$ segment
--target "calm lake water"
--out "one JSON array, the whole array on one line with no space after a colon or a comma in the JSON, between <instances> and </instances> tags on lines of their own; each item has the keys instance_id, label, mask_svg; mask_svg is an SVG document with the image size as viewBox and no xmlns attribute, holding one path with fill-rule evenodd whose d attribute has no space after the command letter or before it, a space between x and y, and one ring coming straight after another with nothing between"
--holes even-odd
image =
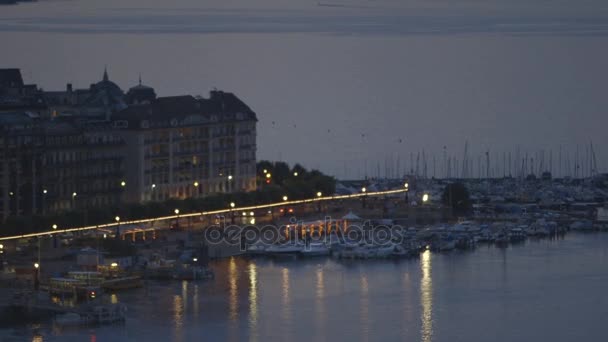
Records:
<instances>
[{"instance_id":1,"label":"calm lake water","mask_svg":"<svg viewBox=\"0 0 608 342\"><path fill-rule=\"evenodd\" d=\"M303 260L283 260L234 258L213 263L216 274L214 281L169 283L151 282L146 288L118 295L118 299L130 306L126 325L88 329L57 330L47 325L0 330L0 341L189 341L202 339L240 341L290 340L303 341L355 340L416 341L602 341L608 334L608 327L605 323L608 318L608 234L570 234L563 239L531 241L504 249L483 245L472 252L455 252L447 254L425 253L418 259L395 261L358 261L344 262L327 258Z\"/></svg>"},{"instance_id":2,"label":"calm lake water","mask_svg":"<svg viewBox=\"0 0 608 342\"><path fill-rule=\"evenodd\" d=\"M415 168L413 157L424 149L433 176L442 177L448 173L443 154L461 159L466 141L472 161L490 151L492 162L502 160L502 151L536 153L563 150L573 161L577 146L594 142L600 172L607 172L608 138L603 124L608 101L605 90L608 77L608 1L602 0L488 0L484 1L372 0L43 0L0 7L0 68L21 67L26 83L35 83L47 90L65 90L67 82L78 88L88 88L91 83L100 81L106 65L111 79L124 90L137 85L140 73L144 84L154 87L159 96L192 94L206 96L212 88L233 92L258 114L257 137L257 160L282 160L316 168L342 179L384 176L390 168L408 170ZM564 170L553 169L553 176L564 176Z\"/></svg>"}]
</instances>

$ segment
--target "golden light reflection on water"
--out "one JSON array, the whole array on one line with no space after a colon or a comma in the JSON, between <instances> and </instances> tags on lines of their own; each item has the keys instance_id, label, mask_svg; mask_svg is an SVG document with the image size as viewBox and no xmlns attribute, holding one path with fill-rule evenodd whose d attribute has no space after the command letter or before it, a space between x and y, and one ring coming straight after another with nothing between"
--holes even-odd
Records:
<instances>
[{"instance_id":1,"label":"golden light reflection on water","mask_svg":"<svg viewBox=\"0 0 608 342\"><path fill-rule=\"evenodd\" d=\"M32 342L43 342L43 337L40 335L37 335L33 336Z\"/></svg>"},{"instance_id":2,"label":"golden light reflection on water","mask_svg":"<svg viewBox=\"0 0 608 342\"><path fill-rule=\"evenodd\" d=\"M292 328L292 314L290 286L289 269L290 268L284 267L281 272L282 276L282 318L283 322L282 326L284 333L283 340L290 340L290 332Z\"/></svg>"},{"instance_id":3,"label":"golden light reflection on water","mask_svg":"<svg viewBox=\"0 0 608 342\"><path fill-rule=\"evenodd\" d=\"M188 281L184 280L182 282L182 299L183 311L186 311L187 307L188 299Z\"/></svg>"},{"instance_id":4,"label":"golden light reflection on water","mask_svg":"<svg viewBox=\"0 0 608 342\"><path fill-rule=\"evenodd\" d=\"M431 342L433 333L432 304L432 290L431 267L431 252L427 249L421 256L420 262L422 274L420 288L421 304L422 308L421 313L421 341L426 342Z\"/></svg>"},{"instance_id":5,"label":"golden light reflection on water","mask_svg":"<svg viewBox=\"0 0 608 342\"><path fill-rule=\"evenodd\" d=\"M237 320L238 316L238 277L237 266L234 257L231 257L229 263L229 270L228 274L229 278L229 320L233 321Z\"/></svg>"},{"instance_id":6,"label":"golden light reflection on water","mask_svg":"<svg viewBox=\"0 0 608 342\"><path fill-rule=\"evenodd\" d=\"M112 295L111 293L110 299L112 304L116 304L118 303L118 299L117 295L113 293Z\"/></svg>"},{"instance_id":7,"label":"golden light reflection on water","mask_svg":"<svg viewBox=\"0 0 608 342\"><path fill-rule=\"evenodd\" d=\"M369 323L369 285L368 280L366 275L362 275L360 279L360 287L361 291L360 304L360 314L361 336L361 341L369 341L369 332L370 328Z\"/></svg>"},{"instance_id":8,"label":"golden light reflection on water","mask_svg":"<svg viewBox=\"0 0 608 342\"><path fill-rule=\"evenodd\" d=\"M258 341L258 307L257 272L257 268L254 263L250 263L248 268L250 285L249 290L249 325L250 333L249 331L250 341Z\"/></svg>"},{"instance_id":9,"label":"golden light reflection on water","mask_svg":"<svg viewBox=\"0 0 608 342\"><path fill-rule=\"evenodd\" d=\"M174 295L173 300L173 314L174 312L173 322L175 327L174 340L181 341L182 336L184 309L183 300L181 296L177 295Z\"/></svg>"},{"instance_id":10,"label":"golden light reflection on water","mask_svg":"<svg viewBox=\"0 0 608 342\"><path fill-rule=\"evenodd\" d=\"M325 306L325 293L324 274L323 267L319 267L316 272L316 286L315 309L315 324L316 322L315 333L319 336L324 336L325 332L326 311Z\"/></svg>"}]
</instances>

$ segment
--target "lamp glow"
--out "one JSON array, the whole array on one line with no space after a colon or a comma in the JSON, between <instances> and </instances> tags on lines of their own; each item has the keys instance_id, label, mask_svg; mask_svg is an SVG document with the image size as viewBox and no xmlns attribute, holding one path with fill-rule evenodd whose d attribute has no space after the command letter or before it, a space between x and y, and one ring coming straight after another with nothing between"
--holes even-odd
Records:
<instances>
[{"instance_id":1,"label":"lamp glow","mask_svg":"<svg viewBox=\"0 0 608 342\"><path fill-rule=\"evenodd\" d=\"M422 198L423 203L424 202L427 202L429 199L429 195L425 193Z\"/></svg>"}]
</instances>

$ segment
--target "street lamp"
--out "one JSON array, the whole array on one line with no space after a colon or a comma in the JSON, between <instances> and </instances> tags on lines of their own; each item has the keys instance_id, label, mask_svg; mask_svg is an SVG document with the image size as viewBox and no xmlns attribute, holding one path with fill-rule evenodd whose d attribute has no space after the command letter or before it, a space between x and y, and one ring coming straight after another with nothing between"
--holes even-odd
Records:
<instances>
[{"instance_id":1,"label":"street lamp","mask_svg":"<svg viewBox=\"0 0 608 342\"><path fill-rule=\"evenodd\" d=\"M288 200L288 196L284 196L282 197L283 201L287 201Z\"/></svg>"},{"instance_id":2,"label":"street lamp","mask_svg":"<svg viewBox=\"0 0 608 342\"><path fill-rule=\"evenodd\" d=\"M233 178L233 176L232 175L228 175L228 180L232 180Z\"/></svg>"},{"instance_id":3,"label":"street lamp","mask_svg":"<svg viewBox=\"0 0 608 342\"><path fill-rule=\"evenodd\" d=\"M115 216L115 221L117 222L117 226L116 230L115 237L116 238L118 239L120 235L120 218L119 216Z\"/></svg>"},{"instance_id":4,"label":"street lamp","mask_svg":"<svg viewBox=\"0 0 608 342\"><path fill-rule=\"evenodd\" d=\"M429 198L429 196L426 192L424 195L423 193L422 199L423 203L424 203L428 202Z\"/></svg>"},{"instance_id":5,"label":"street lamp","mask_svg":"<svg viewBox=\"0 0 608 342\"><path fill-rule=\"evenodd\" d=\"M42 199L41 197L42 204L41 202L42 210L42 214L44 215L46 211L46 196L48 192L46 188L43 188L42 193Z\"/></svg>"},{"instance_id":6,"label":"street lamp","mask_svg":"<svg viewBox=\"0 0 608 342\"><path fill-rule=\"evenodd\" d=\"M408 195L409 189L409 183L407 182L406 181L404 185L405 191L405 201L407 205L409 201Z\"/></svg>"},{"instance_id":7,"label":"street lamp","mask_svg":"<svg viewBox=\"0 0 608 342\"><path fill-rule=\"evenodd\" d=\"M53 247L56 248L57 248L57 238L55 234L52 235L53 239ZM58 228L57 224L53 224L52 227L53 230L56 230Z\"/></svg>"},{"instance_id":8,"label":"street lamp","mask_svg":"<svg viewBox=\"0 0 608 342\"><path fill-rule=\"evenodd\" d=\"M196 187L200 186L199 185L199 183L200 182L196 181L192 184Z\"/></svg>"},{"instance_id":9,"label":"street lamp","mask_svg":"<svg viewBox=\"0 0 608 342\"><path fill-rule=\"evenodd\" d=\"M294 177L297 177L298 176L298 172L297 171L293 173Z\"/></svg>"},{"instance_id":10,"label":"street lamp","mask_svg":"<svg viewBox=\"0 0 608 342\"><path fill-rule=\"evenodd\" d=\"M321 212L321 202L319 201L317 201L317 211L320 212ZM317 198L323 197L322 196L322 192L318 191L316 194Z\"/></svg>"},{"instance_id":11,"label":"street lamp","mask_svg":"<svg viewBox=\"0 0 608 342\"><path fill-rule=\"evenodd\" d=\"M34 287L37 292L39 288L39 269L40 265L37 261L36 263L34 263L35 272Z\"/></svg>"},{"instance_id":12,"label":"street lamp","mask_svg":"<svg viewBox=\"0 0 608 342\"><path fill-rule=\"evenodd\" d=\"M74 192L72 194L72 209L76 208L75 207L75 199L77 195L77 194L78 193Z\"/></svg>"},{"instance_id":13,"label":"street lamp","mask_svg":"<svg viewBox=\"0 0 608 342\"><path fill-rule=\"evenodd\" d=\"M126 182L124 181L125 180L121 181L120 185L122 186L120 187L125 187L126 186Z\"/></svg>"},{"instance_id":14,"label":"street lamp","mask_svg":"<svg viewBox=\"0 0 608 342\"><path fill-rule=\"evenodd\" d=\"M176 215L179 215L180 212L179 209L175 209L174 212Z\"/></svg>"},{"instance_id":15,"label":"street lamp","mask_svg":"<svg viewBox=\"0 0 608 342\"><path fill-rule=\"evenodd\" d=\"M230 209L231 217L231 223L234 224L235 220L234 210L233 209L235 208L235 204L234 202L230 202L230 206L231 210Z\"/></svg>"},{"instance_id":16,"label":"street lamp","mask_svg":"<svg viewBox=\"0 0 608 342\"><path fill-rule=\"evenodd\" d=\"M367 198L366 193L367 191L366 187L362 187L361 192L364 194L362 198L362 208L366 208L366 196Z\"/></svg>"}]
</instances>

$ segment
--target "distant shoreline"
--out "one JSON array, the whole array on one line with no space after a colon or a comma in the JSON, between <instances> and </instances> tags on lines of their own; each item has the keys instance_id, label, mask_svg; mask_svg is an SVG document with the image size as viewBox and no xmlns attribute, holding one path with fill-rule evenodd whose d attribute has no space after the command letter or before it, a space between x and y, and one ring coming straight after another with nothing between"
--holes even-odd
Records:
<instances>
[{"instance_id":1,"label":"distant shoreline","mask_svg":"<svg viewBox=\"0 0 608 342\"><path fill-rule=\"evenodd\" d=\"M21 2L35 2L38 0L0 0L0 5L15 5Z\"/></svg>"}]
</instances>

